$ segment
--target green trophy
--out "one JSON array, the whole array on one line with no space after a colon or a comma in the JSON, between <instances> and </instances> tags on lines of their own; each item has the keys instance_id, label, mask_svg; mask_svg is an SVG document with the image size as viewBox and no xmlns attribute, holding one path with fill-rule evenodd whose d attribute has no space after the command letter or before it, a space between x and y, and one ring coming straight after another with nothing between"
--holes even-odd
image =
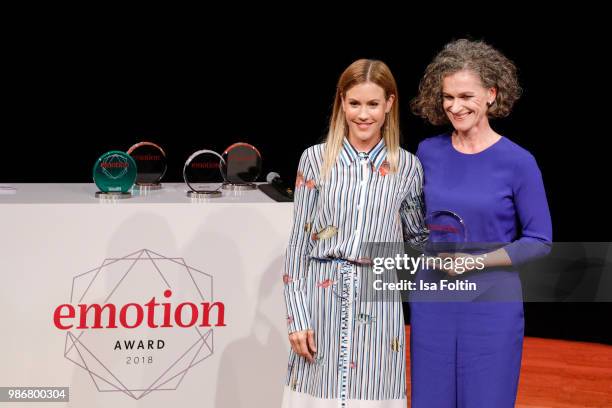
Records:
<instances>
[{"instance_id":1,"label":"green trophy","mask_svg":"<svg viewBox=\"0 0 612 408\"><path fill-rule=\"evenodd\" d=\"M100 191L96 192L95 196L98 198L128 198L132 196L130 190L135 183L137 172L137 168L136 163L130 155L121 151L109 151L98 158L93 167L93 178L94 182Z\"/></svg>"}]
</instances>

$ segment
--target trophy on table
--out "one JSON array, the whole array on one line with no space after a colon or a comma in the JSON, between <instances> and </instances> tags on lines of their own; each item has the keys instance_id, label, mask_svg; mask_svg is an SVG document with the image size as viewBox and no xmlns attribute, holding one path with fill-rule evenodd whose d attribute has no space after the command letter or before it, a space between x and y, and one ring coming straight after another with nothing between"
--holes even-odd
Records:
<instances>
[{"instance_id":1,"label":"trophy on table","mask_svg":"<svg viewBox=\"0 0 612 408\"><path fill-rule=\"evenodd\" d=\"M157 190L162 188L161 181L167 170L167 161L165 152L161 147L151 142L143 141L134 145L128 149L127 153L134 159L137 164L137 175L134 188L141 191L152 190Z\"/></svg>"},{"instance_id":2,"label":"trophy on table","mask_svg":"<svg viewBox=\"0 0 612 408\"><path fill-rule=\"evenodd\" d=\"M133 158L127 153L120 151L110 151L105 153L96 160L93 169L93 178L94 182L99 189L95 194L96 198L102 198L121 199L131 197L131 189L135 183L137 172L137 165Z\"/></svg>"},{"instance_id":3,"label":"trophy on table","mask_svg":"<svg viewBox=\"0 0 612 408\"><path fill-rule=\"evenodd\" d=\"M189 189L186 195L191 198L212 198L221 196L221 188L225 180L224 179L221 169L224 165L225 161L223 157L217 153L211 150L200 150L193 153L184 164L183 175L184 180Z\"/></svg>"},{"instance_id":4,"label":"trophy on table","mask_svg":"<svg viewBox=\"0 0 612 408\"><path fill-rule=\"evenodd\" d=\"M260 174L262 166L262 160L261 155L255 147L247 143L240 142L232 145L227 148L222 155L223 161L221 170L225 181L222 188L228 190L235 190L239 191L257 189L254 183Z\"/></svg>"}]
</instances>

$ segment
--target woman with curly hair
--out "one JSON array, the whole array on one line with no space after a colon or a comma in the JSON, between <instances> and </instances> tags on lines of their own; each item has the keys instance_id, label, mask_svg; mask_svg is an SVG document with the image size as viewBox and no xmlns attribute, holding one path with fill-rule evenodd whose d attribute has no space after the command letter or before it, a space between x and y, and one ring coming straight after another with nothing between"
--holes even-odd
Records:
<instances>
[{"instance_id":1,"label":"woman with curly hair","mask_svg":"<svg viewBox=\"0 0 612 408\"><path fill-rule=\"evenodd\" d=\"M515 65L497 50L484 42L461 39L447 44L427 67L412 105L413 112L435 125L450 124L454 130L422 141L416 153L424 168L424 190L426 211L432 246L445 234L437 234L436 214L452 214L465 229L463 252L450 255L458 262L442 270L421 269L416 278L423 281L460 280L476 283L477 289L456 298L442 297L442 301L425 301L417 295L411 299L411 361L412 407L514 407L521 364L524 323L521 284L516 267L529 260L546 255L549 251L552 238L551 220L541 174L534 158L530 153L493 129L489 119L507 117L520 94ZM476 252L483 244L490 249Z\"/></svg>"}]
</instances>

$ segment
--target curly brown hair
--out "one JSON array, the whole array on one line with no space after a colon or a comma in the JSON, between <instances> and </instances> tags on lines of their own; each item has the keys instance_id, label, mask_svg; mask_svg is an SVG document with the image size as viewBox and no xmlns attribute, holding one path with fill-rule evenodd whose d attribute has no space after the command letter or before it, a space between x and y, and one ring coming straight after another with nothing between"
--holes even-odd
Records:
<instances>
[{"instance_id":1,"label":"curly brown hair","mask_svg":"<svg viewBox=\"0 0 612 408\"><path fill-rule=\"evenodd\" d=\"M480 77L482 85L486 88L497 88L497 95L495 101L489 108L487 117L496 118L505 117L509 115L514 104L520 96L522 91L518 83L516 67L514 63L497 50L484 42L465 39L458 39L447 44L427 67L420 83L418 95L411 101L410 105L414 114L424 118L434 125L441 125L450 123L442 105L442 84L445 77L462 70L470 70Z\"/></svg>"}]
</instances>

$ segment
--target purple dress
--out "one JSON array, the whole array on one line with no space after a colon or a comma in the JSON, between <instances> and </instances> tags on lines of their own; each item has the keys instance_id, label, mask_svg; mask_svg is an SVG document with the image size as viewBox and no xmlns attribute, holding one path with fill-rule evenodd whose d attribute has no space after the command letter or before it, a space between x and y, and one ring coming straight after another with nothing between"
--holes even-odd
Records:
<instances>
[{"instance_id":1,"label":"purple dress","mask_svg":"<svg viewBox=\"0 0 612 408\"><path fill-rule=\"evenodd\" d=\"M521 285L516 266L549 253L552 237L552 229L548 205L540 171L533 156L521 147L504 137L485 150L475 154L464 154L454 149L449 133L424 140L416 153L424 168L424 195L427 215L440 210L453 211L464 220L468 243L495 243L506 250L512 262L512 267L496 268L468 272L456 279L476 283L477 290L450 295L446 301L420 301L418 296L411 298L411 361L412 407L514 407L520 370L524 325ZM417 280L429 281L452 280L438 271L425 269L418 272Z\"/></svg>"}]
</instances>

